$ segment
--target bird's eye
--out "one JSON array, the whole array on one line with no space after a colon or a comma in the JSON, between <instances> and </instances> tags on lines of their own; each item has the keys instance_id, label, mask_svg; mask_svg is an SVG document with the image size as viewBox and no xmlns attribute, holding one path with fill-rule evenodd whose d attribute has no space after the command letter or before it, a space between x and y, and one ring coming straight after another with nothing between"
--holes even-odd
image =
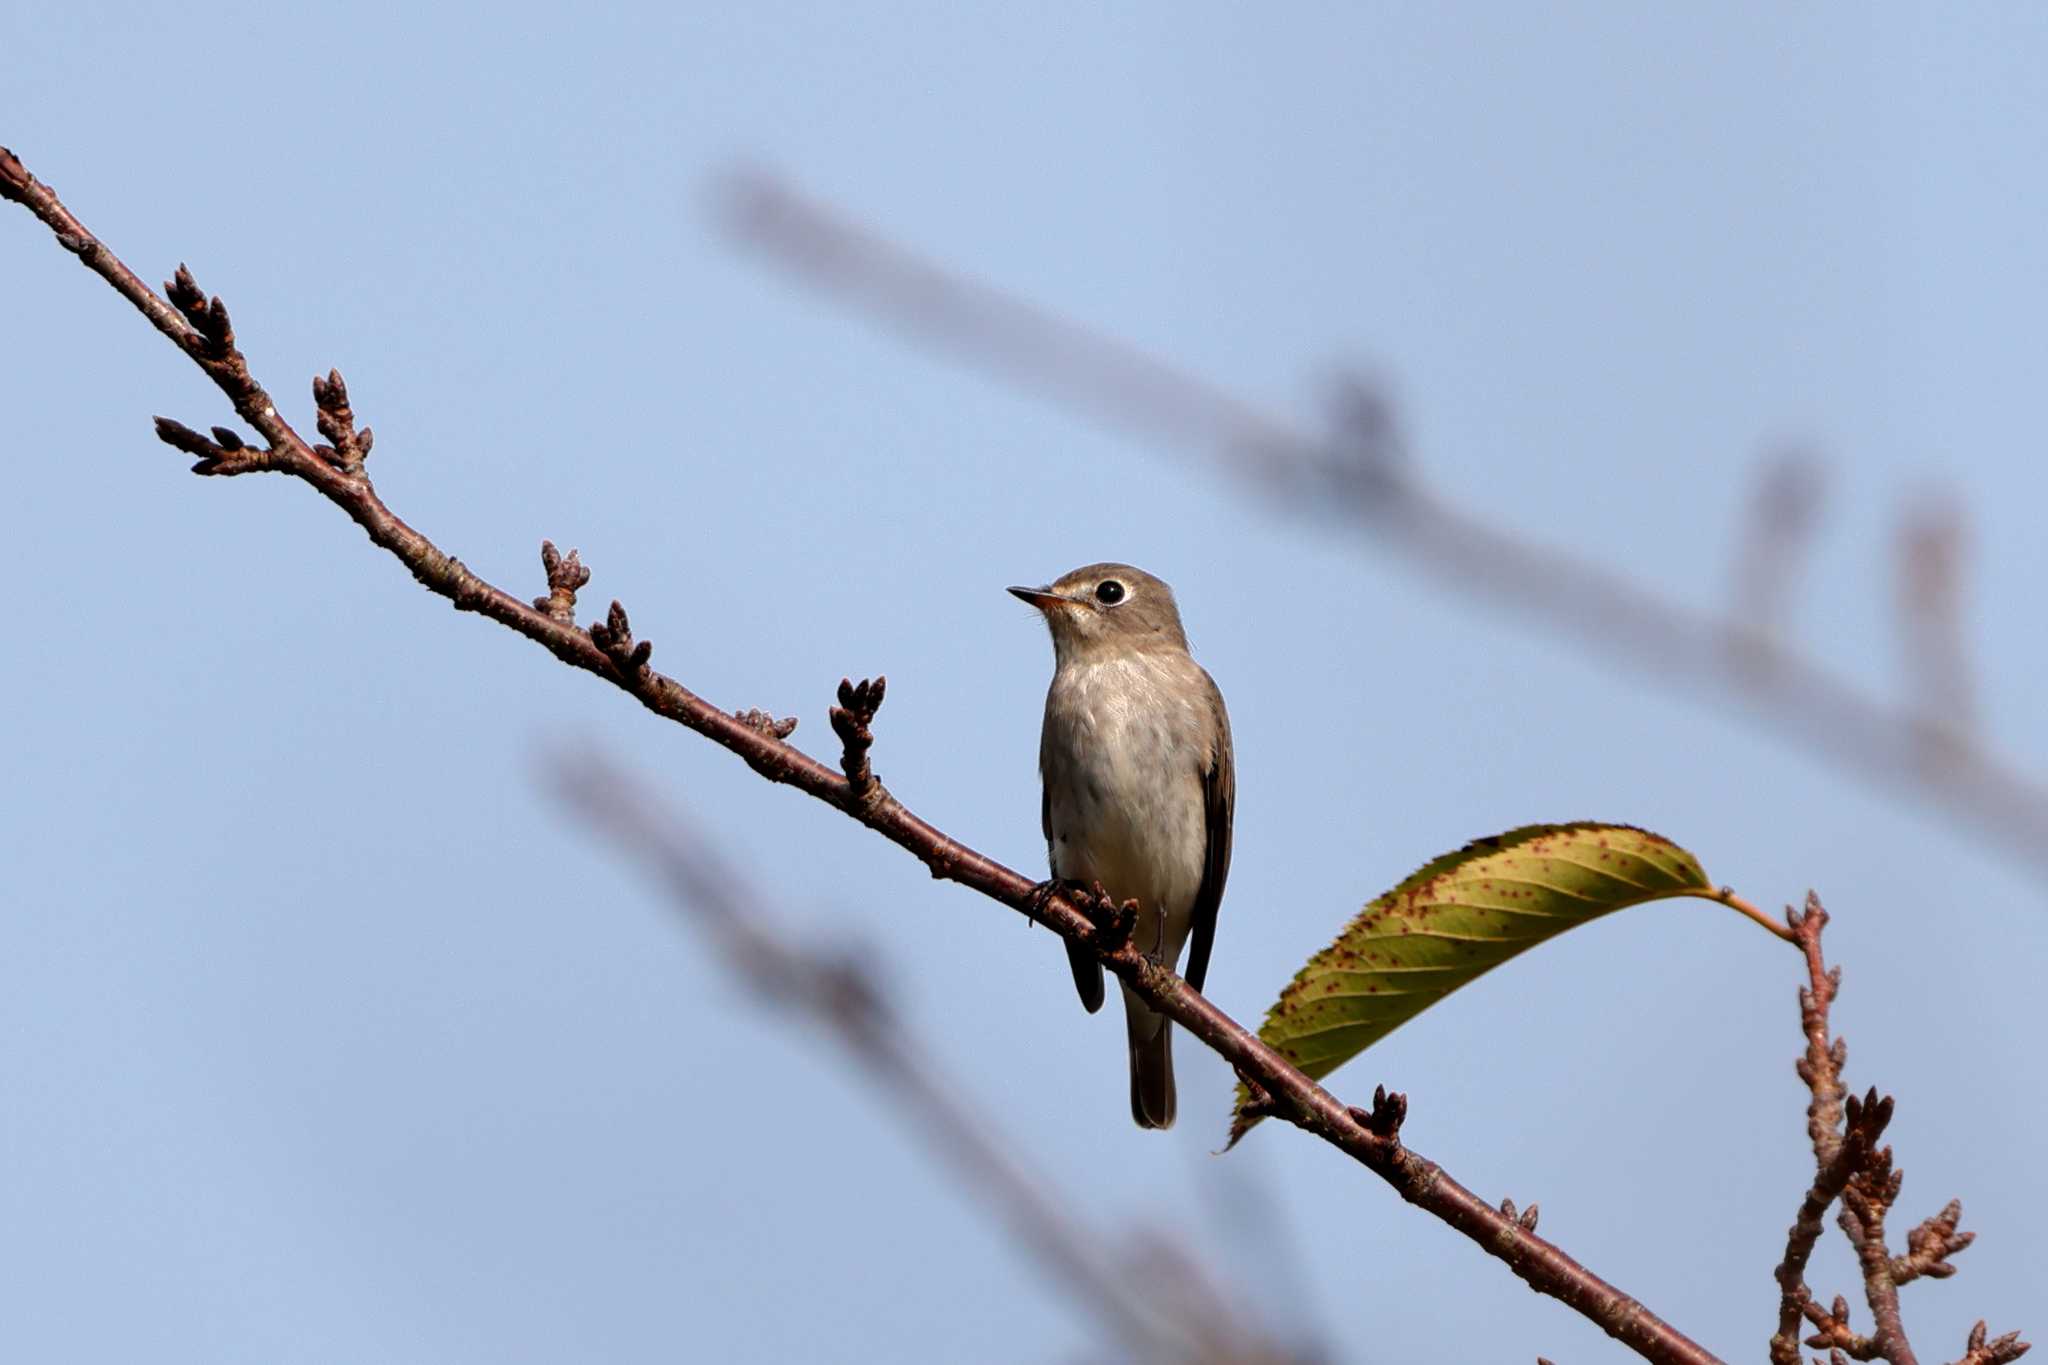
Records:
<instances>
[{"instance_id":1,"label":"bird's eye","mask_svg":"<svg viewBox=\"0 0 2048 1365\"><path fill-rule=\"evenodd\" d=\"M1099 584L1095 592L1096 600L1105 605L1114 605L1124 600L1126 595L1126 590L1123 584L1115 580L1106 580Z\"/></svg>"}]
</instances>

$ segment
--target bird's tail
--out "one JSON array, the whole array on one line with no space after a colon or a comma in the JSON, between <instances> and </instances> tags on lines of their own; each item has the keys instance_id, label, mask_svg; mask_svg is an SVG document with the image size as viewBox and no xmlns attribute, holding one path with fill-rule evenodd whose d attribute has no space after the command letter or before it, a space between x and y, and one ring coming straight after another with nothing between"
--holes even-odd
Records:
<instances>
[{"instance_id":1,"label":"bird's tail","mask_svg":"<svg viewBox=\"0 0 2048 1365\"><path fill-rule=\"evenodd\" d=\"M1169 1020L1127 995L1126 1003L1132 1115L1139 1128L1164 1130L1173 1126L1176 1114L1176 1095L1171 1052L1172 1029Z\"/></svg>"}]
</instances>

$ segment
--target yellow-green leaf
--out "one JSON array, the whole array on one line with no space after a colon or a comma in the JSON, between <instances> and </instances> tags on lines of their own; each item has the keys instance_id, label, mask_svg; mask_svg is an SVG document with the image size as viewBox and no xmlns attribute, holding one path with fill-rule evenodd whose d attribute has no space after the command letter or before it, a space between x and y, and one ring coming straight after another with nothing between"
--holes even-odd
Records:
<instances>
[{"instance_id":1,"label":"yellow-green leaf","mask_svg":"<svg viewBox=\"0 0 2048 1365\"><path fill-rule=\"evenodd\" d=\"M1694 855L1658 835L1629 826L1574 823L1528 826L1475 842L1431 862L1365 908L1330 947L1315 955L1282 992L1259 1031L1262 1038L1312 1078L1320 1078L1438 1000L1530 947L1601 915L1654 900L1686 896L1713 899L1741 911L1786 938L1790 933L1733 894L1713 887ZM1249 1093L1240 1083L1229 1140L1232 1145L1261 1117L1245 1113Z\"/></svg>"}]
</instances>

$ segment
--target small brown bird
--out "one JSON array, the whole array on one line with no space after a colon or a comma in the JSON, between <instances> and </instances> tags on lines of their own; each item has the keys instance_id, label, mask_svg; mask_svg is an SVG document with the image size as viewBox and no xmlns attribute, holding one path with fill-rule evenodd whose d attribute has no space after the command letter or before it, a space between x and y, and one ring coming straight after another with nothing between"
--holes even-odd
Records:
<instances>
[{"instance_id":1,"label":"small brown bird","mask_svg":"<svg viewBox=\"0 0 2048 1365\"><path fill-rule=\"evenodd\" d=\"M1114 900L1137 899L1140 911L1133 942L1155 960L1173 966L1192 937L1185 978L1199 991L1205 978L1231 853L1235 766L1227 713L1213 679L1191 658L1171 588L1157 577L1125 564L1099 563L1072 571L1047 587L1008 589L1040 610L1052 634L1057 666L1047 697L1041 744L1042 820L1054 880L1101 885ZM1169 1128L1176 1112L1169 1021L1125 988L1132 1115L1141 1128ZM1069 942L1067 950L1079 995L1091 1014L1105 999L1101 965L1089 950Z\"/></svg>"}]
</instances>

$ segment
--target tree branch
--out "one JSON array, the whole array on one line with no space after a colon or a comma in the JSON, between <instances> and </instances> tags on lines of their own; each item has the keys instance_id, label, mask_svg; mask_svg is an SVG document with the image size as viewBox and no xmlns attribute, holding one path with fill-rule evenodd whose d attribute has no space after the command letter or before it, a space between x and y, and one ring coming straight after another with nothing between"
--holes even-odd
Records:
<instances>
[{"instance_id":1,"label":"tree branch","mask_svg":"<svg viewBox=\"0 0 2048 1365\"><path fill-rule=\"evenodd\" d=\"M1891 1149L1876 1145L1893 1115L1893 1101L1872 1089L1861 1099L1846 1095L1840 1076L1846 1061L1846 1043L1831 1036L1830 1010L1842 984L1840 968L1827 968L1820 941L1829 917L1817 896L1809 894L1805 911L1788 915L1788 923L1805 956L1810 980L1798 997L1807 1048L1796 1068L1809 1090L1808 1129L1817 1171L1791 1227L1784 1257L1775 1271L1781 1294L1777 1330L1768 1344L1772 1365L1799 1365L1801 1319L1816 1329L1804 1342L1856 1360L1887 1360L1893 1365L1918 1365L1899 1312L1898 1287L1919 1277L1944 1278L1955 1272L1947 1257L1969 1246L1974 1234L1957 1232L1961 1204L1953 1201L1909 1232L1907 1256L1893 1257L1885 1244L1885 1218L1899 1196L1903 1176L1893 1168ZM1823 1310L1803 1277L1827 1210L1840 1199L1838 1222L1856 1254L1876 1330L1866 1335L1852 1329L1847 1302L1839 1295ZM2028 1349L2015 1332L1987 1343L1981 1321L1972 1335L1964 1365L2014 1361Z\"/></svg>"}]
</instances>

